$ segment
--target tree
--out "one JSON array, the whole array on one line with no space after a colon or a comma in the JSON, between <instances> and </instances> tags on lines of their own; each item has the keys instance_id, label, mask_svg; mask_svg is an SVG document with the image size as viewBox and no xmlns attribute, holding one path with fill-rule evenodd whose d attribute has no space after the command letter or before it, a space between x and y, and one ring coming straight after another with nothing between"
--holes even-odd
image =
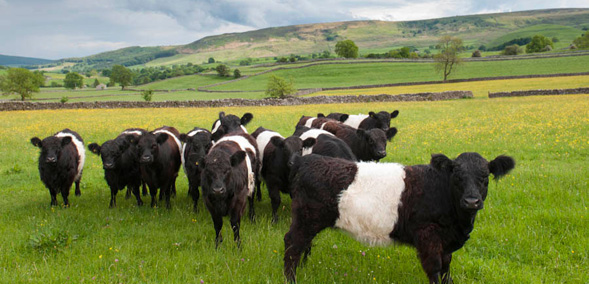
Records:
<instances>
[{"instance_id":1,"label":"tree","mask_svg":"<svg viewBox=\"0 0 589 284\"><path fill-rule=\"evenodd\" d=\"M476 50L472 53L472 57L481 57L481 53L480 50Z\"/></svg>"},{"instance_id":2,"label":"tree","mask_svg":"<svg viewBox=\"0 0 589 284\"><path fill-rule=\"evenodd\" d=\"M448 76L461 64L462 60L459 58L458 53L462 50L463 46L462 41L460 38L448 36L443 36L438 40L438 45L442 51L434 56L434 68L438 73L442 73L443 77L443 81L446 81Z\"/></svg>"},{"instance_id":3,"label":"tree","mask_svg":"<svg viewBox=\"0 0 589 284\"><path fill-rule=\"evenodd\" d=\"M68 89L73 89L80 88L83 86L84 82L84 77L76 72L70 72L65 76L64 83L64 87Z\"/></svg>"},{"instance_id":4,"label":"tree","mask_svg":"<svg viewBox=\"0 0 589 284\"><path fill-rule=\"evenodd\" d=\"M519 45L515 44L514 45L506 46L502 53L504 55L517 55L523 52L522 48Z\"/></svg>"},{"instance_id":5,"label":"tree","mask_svg":"<svg viewBox=\"0 0 589 284\"><path fill-rule=\"evenodd\" d=\"M234 78L236 79L241 77L242 76L240 71L239 69L235 69L233 73L234 74Z\"/></svg>"},{"instance_id":6,"label":"tree","mask_svg":"<svg viewBox=\"0 0 589 284\"><path fill-rule=\"evenodd\" d=\"M285 96L293 94L297 92L297 90L294 86L294 83L291 77L289 81L287 81L281 77L275 75L271 75L268 81L267 87L265 93L270 96L278 98L284 98Z\"/></svg>"},{"instance_id":7,"label":"tree","mask_svg":"<svg viewBox=\"0 0 589 284\"><path fill-rule=\"evenodd\" d=\"M92 85L95 89L99 84L100 86L100 82L96 77L95 80Z\"/></svg>"},{"instance_id":8,"label":"tree","mask_svg":"<svg viewBox=\"0 0 589 284\"><path fill-rule=\"evenodd\" d=\"M208 59L208 63L215 63L215 59L212 57L211 57Z\"/></svg>"},{"instance_id":9,"label":"tree","mask_svg":"<svg viewBox=\"0 0 589 284\"><path fill-rule=\"evenodd\" d=\"M125 87L130 85L133 80L134 75L132 71L125 67L121 65L114 65L112 68L110 76L110 82L114 84L115 83L119 83L119 84L122 88L120 89L124 89Z\"/></svg>"},{"instance_id":10,"label":"tree","mask_svg":"<svg viewBox=\"0 0 589 284\"><path fill-rule=\"evenodd\" d=\"M32 98L32 94L39 91L40 86L44 83L44 79L45 79L41 73L33 73L26 69L22 68L12 68L8 70L6 75L0 76L0 89L4 95L19 94L23 102L27 98Z\"/></svg>"},{"instance_id":11,"label":"tree","mask_svg":"<svg viewBox=\"0 0 589 284\"><path fill-rule=\"evenodd\" d=\"M338 41L335 47L335 51L338 56L346 58L357 58L358 56L358 48L355 43L351 40Z\"/></svg>"},{"instance_id":12,"label":"tree","mask_svg":"<svg viewBox=\"0 0 589 284\"><path fill-rule=\"evenodd\" d=\"M230 76L230 70L228 66L224 64L219 64L215 69L219 76L223 77L227 77Z\"/></svg>"},{"instance_id":13,"label":"tree","mask_svg":"<svg viewBox=\"0 0 589 284\"><path fill-rule=\"evenodd\" d=\"M574 46L576 46L576 48L581 48L581 49L585 48L589 48L589 32L585 32L581 37L576 38L573 42Z\"/></svg>"},{"instance_id":14,"label":"tree","mask_svg":"<svg viewBox=\"0 0 589 284\"><path fill-rule=\"evenodd\" d=\"M551 47L549 48L553 48L553 41L548 38L542 35L535 35L532 39L532 41L526 45L526 53L532 53L546 51L546 47L549 46Z\"/></svg>"}]
</instances>

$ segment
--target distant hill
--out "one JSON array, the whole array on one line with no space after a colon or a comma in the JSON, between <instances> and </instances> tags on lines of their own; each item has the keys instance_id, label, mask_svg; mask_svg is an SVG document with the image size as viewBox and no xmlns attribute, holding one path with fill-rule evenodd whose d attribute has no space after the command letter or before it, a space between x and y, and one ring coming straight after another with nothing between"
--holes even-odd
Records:
<instances>
[{"instance_id":1,"label":"distant hill","mask_svg":"<svg viewBox=\"0 0 589 284\"><path fill-rule=\"evenodd\" d=\"M268 28L240 33L232 33L206 37L185 45L162 47L131 47L81 58L64 59L68 62L75 62L78 66L103 67L118 64L129 66L139 64L146 64L151 66L193 63L199 64L211 57L224 62L248 58L272 57L285 55L318 53L328 49L332 54L337 41L350 38L359 46L361 55L373 52L385 52L391 49L407 46L413 46L421 50L431 48L442 34L461 37L466 45L476 49L481 45L494 46L517 38L526 37L544 33L548 36L559 38L555 48L563 48L569 45L575 37L580 36L584 29L589 29L589 9L553 9L518 12L462 16L425 20L400 22L378 21L358 21L310 24Z\"/></svg>"},{"instance_id":2,"label":"distant hill","mask_svg":"<svg viewBox=\"0 0 589 284\"><path fill-rule=\"evenodd\" d=\"M27 57L14 56L2 55L0 53L0 65L5 66L10 66L15 67L29 65L35 65L48 64L53 62L53 60L44 59Z\"/></svg>"}]
</instances>

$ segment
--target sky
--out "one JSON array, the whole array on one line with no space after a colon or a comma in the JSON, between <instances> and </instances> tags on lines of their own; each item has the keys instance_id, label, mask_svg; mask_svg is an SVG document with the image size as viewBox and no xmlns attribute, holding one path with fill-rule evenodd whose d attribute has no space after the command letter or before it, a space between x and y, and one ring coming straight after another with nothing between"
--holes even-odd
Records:
<instances>
[{"instance_id":1,"label":"sky","mask_svg":"<svg viewBox=\"0 0 589 284\"><path fill-rule=\"evenodd\" d=\"M556 8L589 8L588 0L433 0L368 0L362 1L312 0L0 0L0 54L51 59L86 56L130 46L158 46L187 44L206 36L234 32L241 32L270 27L326 22L360 20L376 20L399 21L427 19L463 15Z\"/></svg>"}]
</instances>

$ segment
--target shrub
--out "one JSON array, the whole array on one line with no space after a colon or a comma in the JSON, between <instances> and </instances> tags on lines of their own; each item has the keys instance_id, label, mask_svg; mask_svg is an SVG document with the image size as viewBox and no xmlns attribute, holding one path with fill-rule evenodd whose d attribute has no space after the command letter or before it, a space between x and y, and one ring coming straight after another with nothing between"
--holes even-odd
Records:
<instances>
[{"instance_id":1,"label":"shrub","mask_svg":"<svg viewBox=\"0 0 589 284\"><path fill-rule=\"evenodd\" d=\"M289 81L287 81L281 77L275 75L271 75L269 79L265 93L272 97L279 98L283 98L289 95L296 93L296 88L294 88L294 83L291 77Z\"/></svg>"},{"instance_id":2,"label":"shrub","mask_svg":"<svg viewBox=\"0 0 589 284\"><path fill-rule=\"evenodd\" d=\"M550 48L553 48L553 42L548 38L542 35L535 35L532 39L532 41L526 45L526 53L532 53L546 51L546 46L550 46Z\"/></svg>"},{"instance_id":3,"label":"shrub","mask_svg":"<svg viewBox=\"0 0 589 284\"><path fill-rule=\"evenodd\" d=\"M60 100L61 103L64 104L68 102L69 101L69 97L67 96L63 96Z\"/></svg>"},{"instance_id":4,"label":"shrub","mask_svg":"<svg viewBox=\"0 0 589 284\"><path fill-rule=\"evenodd\" d=\"M224 64L219 64L215 69L219 76L223 77L227 77L230 76L230 70L228 66Z\"/></svg>"},{"instance_id":5,"label":"shrub","mask_svg":"<svg viewBox=\"0 0 589 284\"><path fill-rule=\"evenodd\" d=\"M472 57L481 57L481 53L480 50L476 50L472 53Z\"/></svg>"},{"instance_id":6,"label":"shrub","mask_svg":"<svg viewBox=\"0 0 589 284\"><path fill-rule=\"evenodd\" d=\"M146 101L152 101L153 91L154 90L149 89L147 90L143 90L141 94L142 94L142 98Z\"/></svg>"},{"instance_id":7,"label":"shrub","mask_svg":"<svg viewBox=\"0 0 589 284\"><path fill-rule=\"evenodd\" d=\"M517 55L522 53L523 51L523 49L516 44L513 45L507 46L506 46L502 53L502 55Z\"/></svg>"},{"instance_id":8,"label":"shrub","mask_svg":"<svg viewBox=\"0 0 589 284\"><path fill-rule=\"evenodd\" d=\"M338 41L335 47L335 51L338 56L346 58L357 58L358 56L358 48L356 44L351 40Z\"/></svg>"},{"instance_id":9,"label":"shrub","mask_svg":"<svg viewBox=\"0 0 589 284\"><path fill-rule=\"evenodd\" d=\"M59 87L63 87L63 85L58 83L59 82L53 81L50 83L50 87L54 88Z\"/></svg>"},{"instance_id":10,"label":"shrub","mask_svg":"<svg viewBox=\"0 0 589 284\"><path fill-rule=\"evenodd\" d=\"M242 77L241 73L239 69L235 69L233 73L234 78L237 78L235 79Z\"/></svg>"}]
</instances>

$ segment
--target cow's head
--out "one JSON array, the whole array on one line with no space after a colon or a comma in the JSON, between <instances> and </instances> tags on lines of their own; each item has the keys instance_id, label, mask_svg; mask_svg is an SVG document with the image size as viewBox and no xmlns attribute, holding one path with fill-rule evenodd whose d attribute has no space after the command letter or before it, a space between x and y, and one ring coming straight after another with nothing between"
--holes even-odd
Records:
<instances>
[{"instance_id":1,"label":"cow's head","mask_svg":"<svg viewBox=\"0 0 589 284\"><path fill-rule=\"evenodd\" d=\"M237 151L232 154L230 154L223 150L216 150L214 147L201 161L199 165L203 173L201 176L202 181L203 195L218 199L223 199L234 194L233 187L230 186L232 171L237 167L245 160L246 154L244 151Z\"/></svg>"},{"instance_id":2,"label":"cow's head","mask_svg":"<svg viewBox=\"0 0 589 284\"><path fill-rule=\"evenodd\" d=\"M482 209L487 195L489 178L491 172L496 180L506 174L515 167L515 161L510 156L499 156L489 162L477 153L461 153L454 161L442 154L438 154L432 155L431 164L434 168L444 173L449 175L452 196L454 204L463 210L476 211Z\"/></svg>"},{"instance_id":3,"label":"cow's head","mask_svg":"<svg viewBox=\"0 0 589 284\"><path fill-rule=\"evenodd\" d=\"M31 138L31 143L35 146L41 149L40 161L49 164L55 164L60 159L63 148L72 142L72 138L68 136L62 137L49 136L41 141L38 137Z\"/></svg>"},{"instance_id":4,"label":"cow's head","mask_svg":"<svg viewBox=\"0 0 589 284\"><path fill-rule=\"evenodd\" d=\"M387 141L389 141L395 136L397 132L397 128L389 128L386 132L381 129L375 128L375 129L365 130L359 129L355 131L360 140L361 139L363 147L368 150L368 152L372 160L379 160L387 156L386 149Z\"/></svg>"},{"instance_id":5,"label":"cow's head","mask_svg":"<svg viewBox=\"0 0 589 284\"><path fill-rule=\"evenodd\" d=\"M92 143L88 145L88 149L93 153L100 156L102 160L103 164L103 168L107 170L111 169L115 169L117 164L124 152L128 150L132 144L133 140L134 139L132 135L126 135L124 136L119 136L113 140L109 140L105 142L101 146L96 143Z\"/></svg>"},{"instance_id":6,"label":"cow's head","mask_svg":"<svg viewBox=\"0 0 589 284\"><path fill-rule=\"evenodd\" d=\"M227 115L223 112L219 112L219 119L214 122L211 133L212 133L212 140L216 141L226 134L234 132L248 133L245 127L253 118L253 115L250 113L246 113L240 118L236 116L231 114Z\"/></svg>"},{"instance_id":7,"label":"cow's head","mask_svg":"<svg viewBox=\"0 0 589 284\"><path fill-rule=\"evenodd\" d=\"M180 140L184 142L188 149L191 149L186 153L182 153L187 156L185 156L185 160L186 164L194 165L198 165L201 159L205 157L212 145L211 134L212 133L202 130L191 136L186 135L188 134L180 134Z\"/></svg>"},{"instance_id":8,"label":"cow's head","mask_svg":"<svg viewBox=\"0 0 589 284\"><path fill-rule=\"evenodd\" d=\"M390 127L390 123L391 119L397 117L400 111L396 110L391 113L385 112L387 111L382 111L377 113L373 112L369 112L369 117L375 121L376 123L376 128L379 128L385 131L387 131Z\"/></svg>"},{"instance_id":9,"label":"cow's head","mask_svg":"<svg viewBox=\"0 0 589 284\"><path fill-rule=\"evenodd\" d=\"M270 142L275 146L277 154L280 155L284 162L286 163L294 153L301 155L303 148L307 148L313 146L317 140L314 138L308 138L303 141L299 137L295 136L291 136L287 138L284 138L276 136L271 138Z\"/></svg>"},{"instance_id":10,"label":"cow's head","mask_svg":"<svg viewBox=\"0 0 589 284\"><path fill-rule=\"evenodd\" d=\"M137 146L137 153L140 164L150 164L158 157L159 151L159 147L169 139L169 135L165 133L161 132L156 134L150 132L141 136L138 141L133 141Z\"/></svg>"}]
</instances>

